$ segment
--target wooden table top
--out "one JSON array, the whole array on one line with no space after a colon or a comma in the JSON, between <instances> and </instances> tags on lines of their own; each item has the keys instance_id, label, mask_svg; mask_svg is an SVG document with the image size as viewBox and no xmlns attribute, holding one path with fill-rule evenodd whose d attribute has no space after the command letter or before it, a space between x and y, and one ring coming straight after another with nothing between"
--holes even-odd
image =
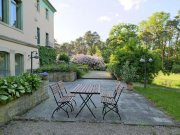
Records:
<instances>
[{"instance_id":1,"label":"wooden table top","mask_svg":"<svg viewBox=\"0 0 180 135\"><path fill-rule=\"evenodd\" d=\"M100 85L98 84L78 84L71 92L71 93L80 94L100 94Z\"/></svg>"}]
</instances>

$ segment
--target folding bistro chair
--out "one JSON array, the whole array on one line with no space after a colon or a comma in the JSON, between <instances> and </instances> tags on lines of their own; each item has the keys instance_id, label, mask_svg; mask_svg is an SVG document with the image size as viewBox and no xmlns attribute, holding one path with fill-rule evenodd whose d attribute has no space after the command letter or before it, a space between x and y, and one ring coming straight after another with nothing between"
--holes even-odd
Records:
<instances>
[{"instance_id":1,"label":"folding bistro chair","mask_svg":"<svg viewBox=\"0 0 180 135\"><path fill-rule=\"evenodd\" d=\"M73 97L74 99L75 95L74 93L68 93L65 87L63 82L62 81L58 81L60 82L57 82L57 84L60 90L62 97ZM76 102L73 98L72 100L75 104L76 105L78 104Z\"/></svg>"},{"instance_id":2,"label":"folding bistro chair","mask_svg":"<svg viewBox=\"0 0 180 135\"><path fill-rule=\"evenodd\" d=\"M65 113L66 111L66 113L69 119L69 115L67 110L69 106L69 109L70 107L72 113L73 109L72 102L71 102L73 97L63 97L61 94L61 92L57 84L55 83L50 85L49 86L53 94L55 101L57 105L57 106L53 112L51 116L52 118L54 114L54 113L59 110L62 109ZM65 110L66 105L67 107Z\"/></svg>"},{"instance_id":3,"label":"folding bistro chair","mask_svg":"<svg viewBox=\"0 0 180 135\"><path fill-rule=\"evenodd\" d=\"M101 103L103 103L103 108L102 112L103 116L103 121L105 116L108 112L113 111L118 114L118 115L121 121L121 119L120 114L118 108L118 102L121 94L124 88L124 87L121 86L123 85L119 85L119 87L118 87L116 92L113 98L107 97L102 97L101 99Z\"/></svg>"}]
</instances>

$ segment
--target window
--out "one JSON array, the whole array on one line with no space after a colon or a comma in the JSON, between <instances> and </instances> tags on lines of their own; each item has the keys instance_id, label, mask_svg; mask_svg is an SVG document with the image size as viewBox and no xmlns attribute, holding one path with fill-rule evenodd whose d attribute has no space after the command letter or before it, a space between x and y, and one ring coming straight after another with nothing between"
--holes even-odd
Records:
<instances>
[{"instance_id":1,"label":"window","mask_svg":"<svg viewBox=\"0 0 180 135\"><path fill-rule=\"evenodd\" d=\"M23 55L21 54L17 54L19 53L15 54L15 75L18 75L24 72L24 64Z\"/></svg>"},{"instance_id":2,"label":"window","mask_svg":"<svg viewBox=\"0 0 180 135\"><path fill-rule=\"evenodd\" d=\"M7 18L8 9L7 11L8 7L7 9L8 1L6 0L0 0L0 21L7 23L8 23L8 16Z\"/></svg>"},{"instance_id":3,"label":"window","mask_svg":"<svg viewBox=\"0 0 180 135\"><path fill-rule=\"evenodd\" d=\"M0 0L0 21L4 20L3 19L3 0Z\"/></svg>"},{"instance_id":4,"label":"window","mask_svg":"<svg viewBox=\"0 0 180 135\"><path fill-rule=\"evenodd\" d=\"M40 2L41 1L37 0L37 6L36 4L37 8L37 11L40 11Z\"/></svg>"},{"instance_id":5,"label":"window","mask_svg":"<svg viewBox=\"0 0 180 135\"><path fill-rule=\"evenodd\" d=\"M46 19L49 19L49 11L46 7Z\"/></svg>"},{"instance_id":6,"label":"window","mask_svg":"<svg viewBox=\"0 0 180 135\"><path fill-rule=\"evenodd\" d=\"M49 44L49 35L50 34L46 33L46 39L45 43L46 41L46 46L50 45Z\"/></svg>"},{"instance_id":7,"label":"window","mask_svg":"<svg viewBox=\"0 0 180 135\"><path fill-rule=\"evenodd\" d=\"M40 44L40 28L37 27L37 44Z\"/></svg>"},{"instance_id":8,"label":"window","mask_svg":"<svg viewBox=\"0 0 180 135\"><path fill-rule=\"evenodd\" d=\"M5 52L0 52L0 77L2 77L10 75L9 64L9 53Z\"/></svg>"},{"instance_id":9,"label":"window","mask_svg":"<svg viewBox=\"0 0 180 135\"><path fill-rule=\"evenodd\" d=\"M22 29L22 24L21 21L22 23L21 12L21 5L22 5L20 1L18 0L11 0L10 7L10 25L17 28Z\"/></svg>"}]
</instances>

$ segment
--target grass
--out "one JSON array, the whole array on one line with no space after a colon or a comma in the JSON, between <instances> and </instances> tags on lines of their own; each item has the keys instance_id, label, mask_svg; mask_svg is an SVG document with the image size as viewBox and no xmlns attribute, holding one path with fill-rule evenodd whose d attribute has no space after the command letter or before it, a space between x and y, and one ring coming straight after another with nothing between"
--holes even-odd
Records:
<instances>
[{"instance_id":1,"label":"grass","mask_svg":"<svg viewBox=\"0 0 180 135\"><path fill-rule=\"evenodd\" d=\"M135 84L135 90L139 93L143 95L149 99L151 101L157 106L161 108L169 115L174 118L178 121L180 121L180 90L176 89L162 87L162 89L159 85L158 87L154 86L148 86L148 88L144 89L141 85L137 84Z\"/></svg>"},{"instance_id":2,"label":"grass","mask_svg":"<svg viewBox=\"0 0 180 135\"><path fill-rule=\"evenodd\" d=\"M172 73L168 75L165 75L161 72L160 71L157 77L156 76L152 83L156 85L160 85L168 87L176 88L180 88L180 74L174 74Z\"/></svg>"}]
</instances>

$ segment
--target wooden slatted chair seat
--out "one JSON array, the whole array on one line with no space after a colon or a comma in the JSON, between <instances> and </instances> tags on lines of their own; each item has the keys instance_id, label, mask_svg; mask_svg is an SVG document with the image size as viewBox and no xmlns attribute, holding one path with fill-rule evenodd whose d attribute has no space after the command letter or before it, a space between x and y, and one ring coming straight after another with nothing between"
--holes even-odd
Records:
<instances>
[{"instance_id":1,"label":"wooden slatted chair seat","mask_svg":"<svg viewBox=\"0 0 180 135\"><path fill-rule=\"evenodd\" d=\"M73 93L68 93L64 96L73 97L75 97L75 94Z\"/></svg>"},{"instance_id":2,"label":"wooden slatted chair seat","mask_svg":"<svg viewBox=\"0 0 180 135\"><path fill-rule=\"evenodd\" d=\"M113 98L114 96L114 94L113 93L105 92L101 94L101 97L106 97Z\"/></svg>"},{"instance_id":3,"label":"wooden slatted chair seat","mask_svg":"<svg viewBox=\"0 0 180 135\"><path fill-rule=\"evenodd\" d=\"M70 97L61 97L59 101L58 102L58 103L71 102L71 100L74 98Z\"/></svg>"},{"instance_id":4,"label":"wooden slatted chair seat","mask_svg":"<svg viewBox=\"0 0 180 135\"><path fill-rule=\"evenodd\" d=\"M115 104L116 103L114 99L115 98L103 97L101 99L101 103L111 104Z\"/></svg>"}]
</instances>

